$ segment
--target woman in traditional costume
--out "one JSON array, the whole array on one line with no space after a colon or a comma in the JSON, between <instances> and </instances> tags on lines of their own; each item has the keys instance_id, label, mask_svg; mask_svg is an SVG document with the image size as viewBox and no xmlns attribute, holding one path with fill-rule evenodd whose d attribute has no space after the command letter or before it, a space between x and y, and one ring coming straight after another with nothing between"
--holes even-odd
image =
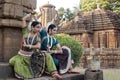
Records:
<instances>
[{"instance_id":1,"label":"woman in traditional costume","mask_svg":"<svg viewBox=\"0 0 120 80\"><path fill-rule=\"evenodd\" d=\"M24 78L32 78L33 77L31 73L32 73L31 69L30 68L30 58L32 54L37 50L35 49L39 49L40 47L40 40L38 36L39 36L38 34L41 24L39 22L35 22L35 21L31 24L31 28L32 28L30 32L29 33L24 35L23 38L23 40L21 48L18 52L18 54L11 58L9 62L11 66L12 64L14 67L14 69L16 77L21 78L21 77Z\"/></svg>"},{"instance_id":2,"label":"woman in traditional costume","mask_svg":"<svg viewBox=\"0 0 120 80\"><path fill-rule=\"evenodd\" d=\"M56 24L55 26L54 24L50 22L51 23L48 23L46 28L47 34L47 36L42 39L41 42L41 49L42 51L46 51L50 53L52 56L58 71L59 71L60 74L64 74L65 73L71 68L71 50L67 47L65 46L61 47L57 39L52 36L55 34L56 34L57 30ZM54 45L55 46L57 47L57 50L53 50Z\"/></svg>"}]
</instances>

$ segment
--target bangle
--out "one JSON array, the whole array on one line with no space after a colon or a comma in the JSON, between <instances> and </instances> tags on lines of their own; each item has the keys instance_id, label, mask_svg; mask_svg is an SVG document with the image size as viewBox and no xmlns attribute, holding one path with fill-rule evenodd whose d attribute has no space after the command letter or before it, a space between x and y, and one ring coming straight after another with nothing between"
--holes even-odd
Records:
<instances>
[{"instance_id":1,"label":"bangle","mask_svg":"<svg viewBox=\"0 0 120 80\"><path fill-rule=\"evenodd\" d=\"M31 15L31 13L27 14L27 17L30 17Z\"/></svg>"},{"instance_id":2,"label":"bangle","mask_svg":"<svg viewBox=\"0 0 120 80\"><path fill-rule=\"evenodd\" d=\"M32 46L33 45L29 45L30 50Z\"/></svg>"},{"instance_id":3,"label":"bangle","mask_svg":"<svg viewBox=\"0 0 120 80\"><path fill-rule=\"evenodd\" d=\"M54 53L57 53L57 51L54 51Z\"/></svg>"}]
</instances>

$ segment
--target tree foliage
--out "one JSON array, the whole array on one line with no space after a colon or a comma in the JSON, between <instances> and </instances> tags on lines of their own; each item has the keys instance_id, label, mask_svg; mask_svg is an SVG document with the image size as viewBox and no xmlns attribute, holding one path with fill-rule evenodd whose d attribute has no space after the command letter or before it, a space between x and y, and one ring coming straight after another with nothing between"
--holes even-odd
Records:
<instances>
[{"instance_id":1,"label":"tree foliage","mask_svg":"<svg viewBox=\"0 0 120 80\"><path fill-rule=\"evenodd\" d=\"M62 21L65 10L62 6L61 8L58 9L59 21Z\"/></svg>"},{"instance_id":2,"label":"tree foliage","mask_svg":"<svg viewBox=\"0 0 120 80\"><path fill-rule=\"evenodd\" d=\"M82 55L82 47L80 43L73 38L68 35L64 34L59 34L55 35L55 39L56 37L57 39L60 43L61 46L66 46L70 48L72 53L73 59L75 63L73 66L75 67L79 62L80 59Z\"/></svg>"},{"instance_id":3,"label":"tree foliage","mask_svg":"<svg viewBox=\"0 0 120 80\"><path fill-rule=\"evenodd\" d=\"M65 18L65 19L69 20L69 21L73 19L73 15L74 15L69 8L67 8L64 14Z\"/></svg>"},{"instance_id":4,"label":"tree foliage","mask_svg":"<svg viewBox=\"0 0 120 80\"><path fill-rule=\"evenodd\" d=\"M120 0L81 0L80 5L81 10L84 12L90 11L96 9L97 7L98 2L101 6L100 5L101 9L109 10L117 13L120 14Z\"/></svg>"},{"instance_id":5,"label":"tree foliage","mask_svg":"<svg viewBox=\"0 0 120 80\"><path fill-rule=\"evenodd\" d=\"M59 20L61 21L61 22L65 20L69 20L69 21L73 19L74 15L74 14L69 8L65 9L62 7L58 9Z\"/></svg>"}]
</instances>

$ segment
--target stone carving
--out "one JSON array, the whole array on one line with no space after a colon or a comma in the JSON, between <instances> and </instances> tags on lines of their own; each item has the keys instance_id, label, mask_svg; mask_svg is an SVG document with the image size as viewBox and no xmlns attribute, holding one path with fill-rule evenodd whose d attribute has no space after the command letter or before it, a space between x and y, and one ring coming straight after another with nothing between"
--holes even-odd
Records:
<instances>
[{"instance_id":1,"label":"stone carving","mask_svg":"<svg viewBox=\"0 0 120 80\"><path fill-rule=\"evenodd\" d=\"M31 7L29 0L5 0L0 0L0 5L1 3L0 8L0 40L1 38L0 43L0 62L7 62L11 57L17 53L20 47L20 46L22 39L22 24L21 20L23 16L27 13L31 12L32 11ZM36 0L34 0L34 1L34 4L36 4ZM31 1L33 1L33 0L30 0Z\"/></svg>"}]
</instances>

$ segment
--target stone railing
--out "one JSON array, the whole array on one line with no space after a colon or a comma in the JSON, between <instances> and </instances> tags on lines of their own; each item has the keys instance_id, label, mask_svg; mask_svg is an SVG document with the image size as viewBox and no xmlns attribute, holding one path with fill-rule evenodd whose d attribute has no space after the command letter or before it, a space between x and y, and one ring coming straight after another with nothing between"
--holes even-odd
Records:
<instances>
[{"instance_id":1,"label":"stone railing","mask_svg":"<svg viewBox=\"0 0 120 80\"><path fill-rule=\"evenodd\" d=\"M102 68L120 68L120 48L97 48L93 49L89 48L85 48L87 49L84 49L84 52L82 58L80 62L80 67L84 67L82 68L88 67L88 60L87 59L90 55L91 54L95 54L95 57L98 59L100 59L101 67Z\"/></svg>"},{"instance_id":2,"label":"stone railing","mask_svg":"<svg viewBox=\"0 0 120 80\"><path fill-rule=\"evenodd\" d=\"M95 53L96 54L120 54L120 48L96 48L90 49L92 48L85 48L83 54L90 54L91 51Z\"/></svg>"}]
</instances>

